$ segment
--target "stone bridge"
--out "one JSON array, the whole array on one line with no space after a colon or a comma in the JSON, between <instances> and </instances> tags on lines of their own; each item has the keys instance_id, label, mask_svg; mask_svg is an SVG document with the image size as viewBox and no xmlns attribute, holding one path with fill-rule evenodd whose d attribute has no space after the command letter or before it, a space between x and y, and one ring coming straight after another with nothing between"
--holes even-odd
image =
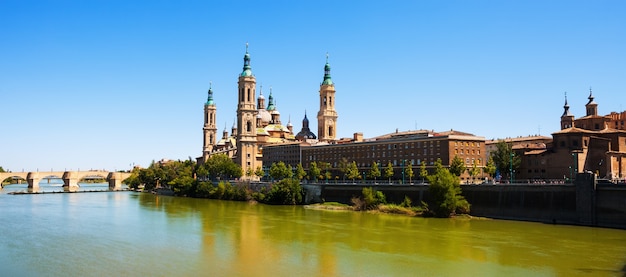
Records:
<instances>
[{"instance_id":1,"label":"stone bridge","mask_svg":"<svg viewBox=\"0 0 626 277\"><path fill-rule=\"evenodd\" d=\"M89 177L105 179L109 184L109 188L112 190L121 190L121 185L123 180L129 177L132 173L120 172L98 171L56 171L42 172L39 171L35 172L8 172L0 173L0 183L8 178L17 178L27 180L29 189L37 189L41 180L53 178L56 179L62 179L64 183L63 186L71 189L78 187L78 182L81 180Z\"/></svg>"}]
</instances>

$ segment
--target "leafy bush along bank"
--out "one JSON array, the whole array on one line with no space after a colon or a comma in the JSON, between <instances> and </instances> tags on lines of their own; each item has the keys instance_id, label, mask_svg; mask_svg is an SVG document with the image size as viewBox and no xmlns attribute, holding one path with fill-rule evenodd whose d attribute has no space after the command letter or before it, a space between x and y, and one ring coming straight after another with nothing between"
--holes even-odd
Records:
<instances>
[{"instance_id":1,"label":"leafy bush along bank","mask_svg":"<svg viewBox=\"0 0 626 277\"><path fill-rule=\"evenodd\" d=\"M158 188L170 188L175 195L202 198L244 201L256 201L269 204L290 205L296 205L303 204L304 196L304 191L300 184L303 174L297 170L295 175L289 170L283 170L287 167L282 163L275 164L270 171L275 178L281 180L272 184L268 187L264 186L253 187L248 183L238 183L234 185L227 181L210 182L208 176L213 176L217 179L241 177L242 171L229 159L216 154L203 165L198 165L190 159L186 161L174 161L153 163L146 169L137 168L133 170L131 176L124 181L132 190L141 187L148 191ZM411 215L422 214L427 216L448 217L461 213L469 213L470 204L462 197L458 174L452 173L441 165L441 160L435 162L436 170L432 175L421 174L430 182L429 191L431 201L427 204L422 202L419 206L414 207L411 200L407 196L401 204L387 204L385 195L380 191L376 191L371 188L363 188L361 196L352 198L352 209L360 211L375 210L383 212L407 214Z\"/></svg>"}]
</instances>

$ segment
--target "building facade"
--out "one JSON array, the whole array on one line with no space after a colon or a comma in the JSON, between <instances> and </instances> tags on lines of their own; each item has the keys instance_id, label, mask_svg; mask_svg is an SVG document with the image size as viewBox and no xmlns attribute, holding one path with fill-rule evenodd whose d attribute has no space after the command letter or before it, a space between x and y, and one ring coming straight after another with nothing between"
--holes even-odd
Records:
<instances>
[{"instance_id":1,"label":"building facade","mask_svg":"<svg viewBox=\"0 0 626 277\"><path fill-rule=\"evenodd\" d=\"M309 168L311 162L320 162L329 163L331 167L331 174L336 178L342 176L339 167L342 160L350 162L354 161L362 175L366 176L375 161L379 165L381 173L390 162L394 169L394 180L401 180L403 174L408 166L412 165L414 176L418 176L419 168L424 163L426 167L431 172L437 160L441 159L443 167L448 167L456 155L464 161L467 168L471 168L474 164L482 170L485 164L485 138L457 131L437 132L421 130L418 131L397 132L366 140L362 140L362 136L355 135L355 139L349 142L329 144L319 144L301 148L302 163L305 168ZM472 180L467 169L461 176L462 181L466 182ZM485 175L482 174L473 178L481 178ZM405 175L405 181L409 182L409 177Z\"/></svg>"},{"instance_id":2,"label":"building facade","mask_svg":"<svg viewBox=\"0 0 626 277\"><path fill-rule=\"evenodd\" d=\"M591 90L586 105L586 115L577 119L569 110L569 107L566 96L563 115L561 117L561 130L552 134L552 143L547 144L544 148L527 149L523 148L514 149L517 154L523 158L517 174L517 179L545 179L570 181L579 172L591 171L600 177L615 180L624 180L626 176L626 131L615 127L620 127L622 118L620 115L625 113L614 113L604 116L598 115L598 107Z\"/></svg>"},{"instance_id":3,"label":"building facade","mask_svg":"<svg viewBox=\"0 0 626 277\"><path fill-rule=\"evenodd\" d=\"M198 162L202 163L215 154L226 154L236 162L242 169L244 173L251 172L263 167L264 148L273 145L289 145L297 141L293 131L293 125L289 122L283 125L270 88L269 100L266 108L262 88L257 99L256 94L256 78L252 72L250 56L247 43L244 58L243 69L238 77L236 121L233 126L230 134L224 129L221 140L217 141L217 127L216 123L217 107L213 99L213 89L209 88L208 99L204 106L203 145L202 156L198 158ZM322 122L324 141L329 142L335 141L337 114L335 107L335 93L334 84L330 76L330 67L327 56L324 72L324 78L320 88L320 110L318 114L318 122ZM302 129L308 131L303 133L303 140L315 140L315 135L310 133L308 126L308 120L305 115L306 124ZM243 178L255 178L255 176L246 176Z\"/></svg>"}]
</instances>

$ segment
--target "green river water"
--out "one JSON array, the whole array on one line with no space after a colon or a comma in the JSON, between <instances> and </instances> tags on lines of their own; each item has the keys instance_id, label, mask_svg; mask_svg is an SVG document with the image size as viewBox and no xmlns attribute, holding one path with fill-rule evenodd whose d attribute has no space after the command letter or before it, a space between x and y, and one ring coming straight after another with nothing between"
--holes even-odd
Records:
<instances>
[{"instance_id":1,"label":"green river water","mask_svg":"<svg viewBox=\"0 0 626 277\"><path fill-rule=\"evenodd\" d=\"M0 191L0 276L624 276L626 268L626 231L621 230L498 220L461 218L453 219L416 218L404 216L357 212L312 210L299 206L272 206L239 202L157 196L145 193L125 192L63 193L26 195L11 195L7 192L25 190L25 185L9 185ZM42 191L62 190L62 188L42 186ZM81 184L81 189L98 188L98 185Z\"/></svg>"}]
</instances>

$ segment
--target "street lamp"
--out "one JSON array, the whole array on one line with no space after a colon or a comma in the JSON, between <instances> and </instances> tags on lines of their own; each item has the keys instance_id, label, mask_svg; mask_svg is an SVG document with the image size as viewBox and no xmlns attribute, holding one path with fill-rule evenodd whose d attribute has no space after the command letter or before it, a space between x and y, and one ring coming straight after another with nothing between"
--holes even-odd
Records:
<instances>
[{"instance_id":1,"label":"street lamp","mask_svg":"<svg viewBox=\"0 0 626 277\"><path fill-rule=\"evenodd\" d=\"M570 179L569 179L571 183L572 181L572 167L570 164L569 168L570 174Z\"/></svg>"}]
</instances>

